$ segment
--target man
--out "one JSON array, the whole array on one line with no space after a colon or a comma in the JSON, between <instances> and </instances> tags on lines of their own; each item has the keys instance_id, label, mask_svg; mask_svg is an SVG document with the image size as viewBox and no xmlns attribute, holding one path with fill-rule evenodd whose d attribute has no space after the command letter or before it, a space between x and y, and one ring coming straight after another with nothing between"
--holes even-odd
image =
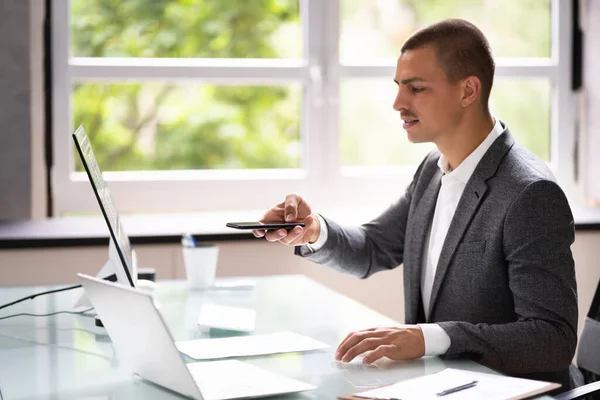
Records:
<instances>
[{"instance_id":1,"label":"man","mask_svg":"<svg viewBox=\"0 0 600 400\"><path fill-rule=\"evenodd\" d=\"M314 214L304 199L294 193L265 213L264 221L305 221L305 229L297 227L290 231L255 231L255 235L295 247L296 254L361 278L404 264L406 325L388 328L373 328L349 334L339 346L335 359L348 361L368 351L362 362L370 363L384 356L393 359L414 359L426 355L440 355L448 358L467 357L504 373L558 382L569 388L568 368L574 355L577 339L577 299L574 266L570 246L574 240L573 218L566 198L545 163L515 143L506 125L491 116L488 106L495 66L487 40L475 26L464 20L445 20L414 33L402 47L395 74L398 91L393 106L400 114L411 142L434 142L439 150L431 152L419 166L412 182L399 200L376 219L359 227L343 228L324 216Z\"/></svg>"}]
</instances>

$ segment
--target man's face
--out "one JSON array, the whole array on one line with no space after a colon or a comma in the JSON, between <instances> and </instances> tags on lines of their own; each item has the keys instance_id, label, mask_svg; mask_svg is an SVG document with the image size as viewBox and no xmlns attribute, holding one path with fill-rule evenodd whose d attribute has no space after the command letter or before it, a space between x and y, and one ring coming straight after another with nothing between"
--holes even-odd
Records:
<instances>
[{"instance_id":1,"label":"man's face","mask_svg":"<svg viewBox=\"0 0 600 400\"><path fill-rule=\"evenodd\" d=\"M435 142L446 132L452 131L457 124L462 111L461 103L462 93L461 83L451 84L437 62L434 47L428 46L422 48L406 51L398 58L396 72L394 80L398 85L398 93L392 107L399 112L410 141L414 143Z\"/></svg>"}]
</instances>

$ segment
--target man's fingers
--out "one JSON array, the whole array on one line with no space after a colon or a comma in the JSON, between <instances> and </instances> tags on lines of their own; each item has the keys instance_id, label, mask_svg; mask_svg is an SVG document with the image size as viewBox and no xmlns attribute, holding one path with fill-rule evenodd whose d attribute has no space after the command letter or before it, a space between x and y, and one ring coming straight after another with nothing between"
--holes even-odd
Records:
<instances>
[{"instance_id":1,"label":"man's fingers","mask_svg":"<svg viewBox=\"0 0 600 400\"><path fill-rule=\"evenodd\" d=\"M286 238L285 243L290 246L296 246L305 244L310 243L311 238L315 232L318 226L314 222L314 218L311 216L309 216L304 219L305 227L298 226L294 228Z\"/></svg>"},{"instance_id":2,"label":"man's fingers","mask_svg":"<svg viewBox=\"0 0 600 400\"><path fill-rule=\"evenodd\" d=\"M295 239L287 244L291 247L291 246L295 246L304 245L310 243L310 241L311 233L305 230L302 231L304 232Z\"/></svg>"},{"instance_id":3,"label":"man's fingers","mask_svg":"<svg viewBox=\"0 0 600 400\"><path fill-rule=\"evenodd\" d=\"M298 213L298 206L301 201L300 195L295 194L290 194L286 196L284 209L285 209L285 222L291 222L296 220Z\"/></svg>"},{"instance_id":4,"label":"man's fingers","mask_svg":"<svg viewBox=\"0 0 600 400\"><path fill-rule=\"evenodd\" d=\"M264 236L266 232L263 230L253 230L252 232L255 237L260 238Z\"/></svg>"},{"instance_id":5,"label":"man's fingers","mask_svg":"<svg viewBox=\"0 0 600 400\"><path fill-rule=\"evenodd\" d=\"M316 229L316 225L312 216L308 216L304 221L306 227L296 226L292 230L288 231L282 229L274 231L255 230L253 232L256 237L266 237L266 239L272 242L278 241L288 246L295 246L309 243L311 237L314 233Z\"/></svg>"},{"instance_id":6,"label":"man's fingers","mask_svg":"<svg viewBox=\"0 0 600 400\"><path fill-rule=\"evenodd\" d=\"M275 206L267 211L264 215L259 221L260 222L284 222L284 210L283 206Z\"/></svg>"},{"instance_id":7,"label":"man's fingers","mask_svg":"<svg viewBox=\"0 0 600 400\"><path fill-rule=\"evenodd\" d=\"M353 332L351 332L341 341L339 347L338 345L338 350L350 337L358 333L363 332L371 332L376 330L379 328L369 328L361 331Z\"/></svg>"},{"instance_id":8,"label":"man's fingers","mask_svg":"<svg viewBox=\"0 0 600 400\"><path fill-rule=\"evenodd\" d=\"M310 216L311 211L309 206L297 193L292 193L287 195L284 201L277 204L267 211L259 221L265 223L305 221L305 228L300 227L295 230L288 231L284 229L275 231L262 229L253 230L253 235L258 238L264 237L267 241L274 242L280 241L283 245L294 246L305 244L315 240L314 237L318 237L319 228L319 224L312 215Z\"/></svg>"},{"instance_id":9,"label":"man's fingers","mask_svg":"<svg viewBox=\"0 0 600 400\"><path fill-rule=\"evenodd\" d=\"M282 239L287 236L287 231L284 229L278 229L276 230L270 230L266 232L265 237L269 242L274 242L278 241Z\"/></svg>"},{"instance_id":10,"label":"man's fingers","mask_svg":"<svg viewBox=\"0 0 600 400\"><path fill-rule=\"evenodd\" d=\"M318 223L312 215L308 215L302 222L304 222L305 226L304 228L305 232L310 233L311 234L315 232Z\"/></svg>"},{"instance_id":11,"label":"man's fingers","mask_svg":"<svg viewBox=\"0 0 600 400\"><path fill-rule=\"evenodd\" d=\"M342 360L349 350L360 342L369 338L381 336L381 334L376 331L376 327L371 329L350 333L339 346L336 352L335 359L338 360Z\"/></svg>"},{"instance_id":12,"label":"man's fingers","mask_svg":"<svg viewBox=\"0 0 600 400\"><path fill-rule=\"evenodd\" d=\"M393 350L393 346L391 345L379 345L375 350L371 352L366 356L364 357L362 362L365 364L370 364L376 361L385 356L388 357L392 354Z\"/></svg>"},{"instance_id":13,"label":"man's fingers","mask_svg":"<svg viewBox=\"0 0 600 400\"><path fill-rule=\"evenodd\" d=\"M339 345L335 355L335 359L339 361L344 357L348 349L353 346L361 340L362 340L363 334L360 330L359 332L353 332L348 335Z\"/></svg>"},{"instance_id":14,"label":"man's fingers","mask_svg":"<svg viewBox=\"0 0 600 400\"><path fill-rule=\"evenodd\" d=\"M354 335L364 332L371 332L376 330L378 328L370 328L362 331L352 332L349 333L340 343L337 350L336 349L336 354L335 356L336 360L340 360L343 354L339 354L341 353L341 349L344 348L344 344Z\"/></svg>"},{"instance_id":15,"label":"man's fingers","mask_svg":"<svg viewBox=\"0 0 600 400\"><path fill-rule=\"evenodd\" d=\"M311 214L304 219L305 227L304 229L305 231L304 237L306 238L306 243L317 241L320 235L319 228L320 228L319 223Z\"/></svg>"},{"instance_id":16,"label":"man's fingers","mask_svg":"<svg viewBox=\"0 0 600 400\"><path fill-rule=\"evenodd\" d=\"M285 238L280 240L280 242L286 244L286 245L290 245L294 242L301 242L303 237L304 230L300 226L296 226L290 231L289 232Z\"/></svg>"},{"instance_id":17,"label":"man's fingers","mask_svg":"<svg viewBox=\"0 0 600 400\"><path fill-rule=\"evenodd\" d=\"M342 362L349 362L353 360L357 356L367 351L376 349L378 347L382 344L384 339L376 337L369 337L360 341L360 342L348 349L344 356L342 358Z\"/></svg>"}]
</instances>

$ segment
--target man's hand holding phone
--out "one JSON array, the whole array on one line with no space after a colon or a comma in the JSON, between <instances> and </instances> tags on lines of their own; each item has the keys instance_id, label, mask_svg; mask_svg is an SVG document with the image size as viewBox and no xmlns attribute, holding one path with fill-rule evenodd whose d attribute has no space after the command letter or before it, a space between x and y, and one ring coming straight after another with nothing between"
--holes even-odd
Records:
<instances>
[{"instance_id":1,"label":"man's hand holding phone","mask_svg":"<svg viewBox=\"0 0 600 400\"><path fill-rule=\"evenodd\" d=\"M278 242L291 247L316 242L319 237L320 231L320 225L319 220L316 216L312 214L310 207L302 197L297 194L290 194L286 196L285 201L276 205L267 211L260 222L292 222L297 221L304 222L304 227L297 226L290 230L283 229L271 230L253 230L253 234L257 237L264 237L271 242Z\"/></svg>"}]
</instances>

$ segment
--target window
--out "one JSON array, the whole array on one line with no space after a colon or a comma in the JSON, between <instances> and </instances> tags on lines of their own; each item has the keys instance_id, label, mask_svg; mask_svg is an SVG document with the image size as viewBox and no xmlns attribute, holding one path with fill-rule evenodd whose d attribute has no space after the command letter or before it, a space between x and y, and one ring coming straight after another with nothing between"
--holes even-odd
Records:
<instances>
[{"instance_id":1,"label":"window","mask_svg":"<svg viewBox=\"0 0 600 400\"><path fill-rule=\"evenodd\" d=\"M490 40L497 62L497 74L490 101L492 113L507 122L518 141L548 162L568 191L572 185L573 113L570 86L570 2L545 0L476 1L368 0L200 0L192 2L180 0L74 0L53 2L53 122L54 159L53 178L55 215L96 212L97 207L73 148L69 133L83 123L120 210L125 213L205 210L264 209L292 191L299 192L318 207L385 205L398 197L412 177L416 166L433 146L410 144L392 107L396 89L392 79L400 46L413 31L445 17L461 17L475 22Z\"/></svg>"}]
</instances>

